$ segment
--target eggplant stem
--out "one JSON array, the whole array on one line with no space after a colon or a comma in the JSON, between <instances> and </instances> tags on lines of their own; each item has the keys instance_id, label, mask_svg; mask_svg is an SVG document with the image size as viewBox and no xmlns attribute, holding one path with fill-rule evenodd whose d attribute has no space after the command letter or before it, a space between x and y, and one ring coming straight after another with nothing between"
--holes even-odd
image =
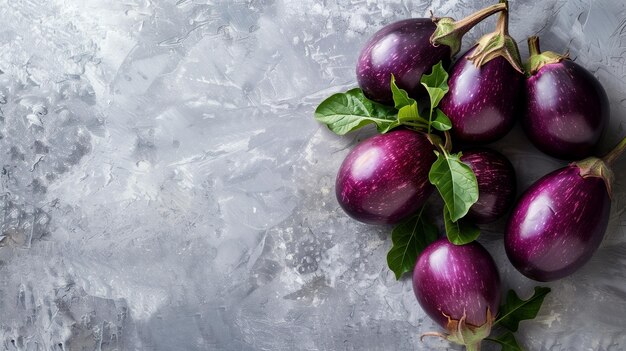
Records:
<instances>
[{"instance_id":1,"label":"eggplant stem","mask_svg":"<svg viewBox=\"0 0 626 351\"><path fill-rule=\"evenodd\" d=\"M539 37L537 36L531 36L527 39L529 51L530 56L538 55L541 53L540 48Z\"/></svg>"},{"instance_id":2,"label":"eggplant stem","mask_svg":"<svg viewBox=\"0 0 626 351\"><path fill-rule=\"evenodd\" d=\"M432 20L436 23L437 27L431 36L430 41L433 46L446 45L450 47L450 55L453 56L457 54L460 50L462 37L473 27L480 22L494 13L507 10L507 3L499 3L484 8L456 22L453 18L447 17L439 18L433 17Z\"/></svg>"},{"instance_id":3,"label":"eggplant stem","mask_svg":"<svg viewBox=\"0 0 626 351\"><path fill-rule=\"evenodd\" d=\"M524 75L524 70L516 41L508 34L508 23L509 19L508 12L508 0L500 0L500 5L505 5L507 9L500 12L496 24L496 29L494 32L484 35L479 39L475 48L471 54L466 58L474 63L477 68L479 68L490 61L498 57L502 57L508 61L515 70Z\"/></svg>"},{"instance_id":4,"label":"eggplant stem","mask_svg":"<svg viewBox=\"0 0 626 351\"><path fill-rule=\"evenodd\" d=\"M455 31L461 34L464 34L471 29L475 25L491 15L497 12L503 11L507 11L508 7L507 3L499 3L487 7L483 9L478 11L471 15L466 17L463 19L455 22L454 25Z\"/></svg>"},{"instance_id":5,"label":"eggplant stem","mask_svg":"<svg viewBox=\"0 0 626 351\"><path fill-rule=\"evenodd\" d=\"M617 146L601 159L608 167L611 167L614 163L623 153L626 149L626 137L625 137L616 145Z\"/></svg>"},{"instance_id":6,"label":"eggplant stem","mask_svg":"<svg viewBox=\"0 0 626 351\"><path fill-rule=\"evenodd\" d=\"M527 62L527 74L530 76L535 74L544 66L550 64L558 63L566 59L569 59L569 54L567 53L563 55L550 51L540 52L539 38L536 36L532 36L527 39L529 50L530 55Z\"/></svg>"},{"instance_id":7,"label":"eggplant stem","mask_svg":"<svg viewBox=\"0 0 626 351\"><path fill-rule=\"evenodd\" d=\"M500 3L505 3L503 4L507 5L507 9L501 12L500 12L496 25L496 31L503 35L508 35L508 1L506 0L501 0Z\"/></svg>"}]
</instances>

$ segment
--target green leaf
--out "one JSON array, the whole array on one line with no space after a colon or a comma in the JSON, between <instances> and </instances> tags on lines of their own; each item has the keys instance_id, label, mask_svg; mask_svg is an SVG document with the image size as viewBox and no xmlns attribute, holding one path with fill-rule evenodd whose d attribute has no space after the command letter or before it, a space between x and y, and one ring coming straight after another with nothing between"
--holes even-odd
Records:
<instances>
[{"instance_id":1,"label":"green leaf","mask_svg":"<svg viewBox=\"0 0 626 351\"><path fill-rule=\"evenodd\" d=\"M391 87L394 104L396 109L400 109L403 107L412 105L417 103L416 101L408 96L408 93L403 89L399 88L396 84L395 78L392 74L391 81Z\"/></svg>"},{"instance_id":2,"label":"green leaf","mask_svg":"<svg viewBox=\"0 0 626 351\"><path fill-rule=\"evenodd\" d=\"M478 199L478 185L475 175L469 166L460 160L461 153L455 154L449 154L445 151L441 153L437 152L438 157L431 167L429 174L429 180L438 190L444 201L449 212L451 221L455 222L466 215L470 208Z\"/></svg>"},{"instance_id":3,"label":"green leaf","mask_svg":"<svg viewBox=\"0 0 626 351\"><path fill-rule=\"evenodd\" d=\"M392 241L393 245L387 256L387 262L390 269L395 273L396 279L399 279L404 273L412 271L418 256L428 245L436 240L438 235L438 230L431 222L426 219L423 212L425 207L423 207L418 214L397 225L392 232Z\"/></svg>"},{"instance_id":4,"label":"green leaf","mask_svg":"<svg viewBox=\"0 0 626 351\"><path fill-rule=\"evenodd\" d=\"M522 351L522 349L517 342L513 334L509 331L502 334L495 338L488 338L484 339L487 340L498 343L502 346L501 351Z\"/></svg>"},{"instance_id":5,"label":"green leaf","mask_svg":"<svg viewBox=\"0 0 626 351\"><path fill-rule=\"evenodd\" d=\"M389 125L397 121L397 111L392 107L383 105L370 100L366 98L361 89L356 88L344 93L338 93L331 96L322 102L317 108L315 112L315 117L318 121L327 125L329 129L339 135L343 135L349 132L362 127L368 124L374 123L380 132L390 130Z\"/></svg>"},{"instance_id":6,"label":"green leaf","mask_svg":"<svg viewBox=\"0 0 626 351\"><path fill-rule=\"evenodd\" d=\"M418 105L416 101L408 96L408 93L404 90L398 87L395 82L395 78L392 74L391 87L395 106L398 110L398 125L403 124L415 127L421 127L426 128L429 121L420 116ZM415 122L417 123L410 123Z\"/></svg>"},{"instance_id":7,"label":"green leaf","mask_svg":"<svg viewBox=\"0 0 626 351\"><path fill-rule=\"evenodd\" d=\"M447 237L450 242L456 245L463 245L471 242L477 239L480 234L480 229L472 223L460 219L454 222L450 219L450 214L447 207L444 205L444 220Z\"/></svg>"},{"instance_id":8,"label":"green leaf","mask_svg":"<svg viewBox=\"0 0 626 351\"><path fill-rule=\"evenodd\" d=\"M388 132L394 128L395 128L401 125L401 123L397 120L396 120L386 125L382 125L378 127L378 131L383 134Z\"/></svg>"},{"instance_id":9,"label":"green leaf","mask_svg":"<svg viewBox=\"0 0 626 351\"><path fill-rule=\"evenodd\" d=\"M519 326L519 321L535 318L542 304L545 297L551 290L549 287L535 287L533 296L526 300L521 300L513 289L507 293L506 302L500 307L500 316L494 323L494 325L499 324L513 332L517 331Z\"/></svg>"},{"instance_id":10,"label":"green leaf","mask_svg":"<svg viewBox=\"0 0 626 351\"><path fill-rule=\"evenodd\" d=\"M430 75L423 74L421 79L421 83L426 89L430 97L431 111L437 106L445 94L448 92L449 88L447 82L448 78L448 74L443 67L441 61L432 67L432 71Z\"/></svg>"},{"instance_id":11,"label":"green leaf","mask_svg":"<svg viewBox=\"0 0 626 351\"><path fill-rule=\"evenodd\" d=\"M427 129L429 121L420 116L417 103L413 103L412 105L408 105L401 108L398 113L398 123L410 126L423 128L424 130Z\"/></svg>"},{"instance_id":12,"label":"green leaf","mask_svg":"<svg viewBox=\"0 0 626 351\"><path fill-rule=\"evenodd\" d=\"M402 121L411 120L421 120L427 123L428 121L425 120L420 117L419 114L417 103L412 103L414 104L404 106L399 109L398 114L398 120Z\"/></svg>"},{"instance_id":13,"label":"green leaf","mask_svg":"<svg viewBox=\"0 0 626 351\"><path fill-rule=\"evenodd\" d=\"M452 127L451 121L449 119L440 109L435 110L436 114L436 118L432 121L432 126L436 129L440 131L443 131L450 130Z\"/></svg>"}]
</instances>

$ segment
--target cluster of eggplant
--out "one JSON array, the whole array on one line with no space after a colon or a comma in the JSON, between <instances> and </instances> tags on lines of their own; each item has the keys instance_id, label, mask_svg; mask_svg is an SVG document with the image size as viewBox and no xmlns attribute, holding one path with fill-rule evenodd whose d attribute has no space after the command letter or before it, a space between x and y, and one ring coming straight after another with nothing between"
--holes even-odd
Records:
<instances>
[{"instance_id":1,"label":"cluster of eggplant","mask_svg":"<svg viewBox=\"0 0 626 351\"><path fill-rule=\"evenodd\" d=\"M374 34L365 45L359 57L356 70L359 87L372 104L394 106L390 78L413 99L419 101L428 96L421 79L439 61L449 69L448 91L438 106L451 122L451 130L438 134L464 147L460 160L473 170L478 186L478 198L465 217L476 224L490 223L510 212L504 235L506 253L514 267L529 278L545 282L563 278L573 273L586 263L601 243L608 224L613 176L610 167L626 148L626 137L604 158L593 157L609 120L609 103L604 89L591 73L564 55L540 51L538 37L528 38L530 56L523 65L515 40L508 34L508 3L501 1L459 21L448 18L413 18L389 24ZM336 181L336 197L343 210L354 219L371 224L396 224L420 211L435 189L428 177L439 147L432 136L438 133L414 128L409 124L364 140L349 153L339 169ZM498 315L501 298L498 268L489 253L476 241L463 245L455 245L444 237L429 244L418 256L413 271L413 288L418 301L426 313L448 331L447 339L466 345L468 350L477 349ZM482 146L505 137L519 120L533 146L549 156L574 162L543 177L530 186L517 200L515 169L509 160L500 153ZM460 50L462 35L476 24L494 13L500 13L495 31L482 37L475 45L452 64L452 57Z\"/></svg>"}]
</instances>

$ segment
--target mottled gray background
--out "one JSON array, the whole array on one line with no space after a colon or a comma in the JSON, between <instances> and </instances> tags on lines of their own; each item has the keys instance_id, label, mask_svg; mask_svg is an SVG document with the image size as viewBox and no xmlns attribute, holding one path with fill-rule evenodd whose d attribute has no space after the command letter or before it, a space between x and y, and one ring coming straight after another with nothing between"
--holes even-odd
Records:
<instances>
[{"instance_id":1,"label":"mottled gray background","mask_svg":"<svg viewBox=\"0 0 626 351\"><path fill-rule=\"evenodd\" d=\"M339 210L334 195L334 176L344 156L368 131L338 138L313 120L312 111L325 96L355 86L355 61L363 41L385 24L408 17L428 15L429 11L458 18L495 1L248 0L244 1L194 0L0 0L0 340L0 350L398 350L457 349L437 340L419 341L420 333L438 329L419 309L408 278L397 282L385 264L390 228L369 226L350 220ZM626 350L626 159L616 165L617 178L609 231L603 245L588 265L572 277L549 285L554 288L535 322L524 322L517 338L529 350ZM525 36L538 33L546 50L567 51L597 76L608 92L612 107L612 125L603 145L605 150L626 133L626 5L623 0L511 1L511 30L526 57ZM520 173L522 189L541 175L564 164L538 154L518 130L495 146L511 158ZM505 285L527 295L534 285L510 267L502 250L502 221L485 229L481 240L497 259ZM492 18L466 36L466 46L494 26Z\"/></svg>"}]
</instances>

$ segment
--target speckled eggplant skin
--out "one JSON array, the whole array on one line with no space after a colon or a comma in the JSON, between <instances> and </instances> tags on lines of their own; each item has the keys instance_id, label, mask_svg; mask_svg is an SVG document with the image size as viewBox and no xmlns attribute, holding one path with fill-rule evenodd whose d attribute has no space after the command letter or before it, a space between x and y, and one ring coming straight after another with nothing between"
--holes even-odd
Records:
<instances>
[{"instance_id":1,"label":"speckled eggplant skin","mask_svg":"<svg viewBox=\"0 0 626 351\"><path fill-rule=\"evenodd\" d=\"M571 165L546 175L532 185L522 196L516 205L509 219L504 240L506 252L512 264L523 274L529 278L539 281L551 281L563 278L573 273L586 263L601 243L608 224L611 202L604 180L597 177L580 177L578 166Z\"/></svg>"},{"instance_id":2,"label":"speckled eggplant skin","mask_svg":"<svg viewBox=\"0 0 626 351\"><path fill-rule=\"evenodd\" d=\"M528 137L534 145L544 153L557 158L569 160L576 160L591 156L603 133L609 119L609 102L605 91L596 78L584 68L568 59L556 63L548 64L539 69L537 73L526 79L526 112L522 120L524 129Z\"/></svg>"},{"instance_id":3,"label":"speckled eggplant skin","mask_svg":"<svg viewBox=\"0 0 626 351\"><path fill-rule=\"evenodd\" d=\"M472 205L466 217L475 223L482 224L493 222L505 214L514 203L516 192L516 176L514 167L508 159L503 155L493 150L484 148L463 151L461 160L471 168L476 176L479 190L479 198L477 202Z\"/></svg>"},{"instance_id":4,"label":"speckled eggplant skin","mask_svg":"<svg viewBox=\"0 0 626 351\"><path fill-rule=\"evenodd\" d=\"M428 246L419 257L413 272L413 287L415 295L421 307L434 321L445 328L448 321L446 315L453 319L458 320L466 313L466 322L475 326L481 326L486 322L487 310L488 306L492 315L497 315L501 297L500 277L494 260L484 247L477 242L459 246L454 245L445 238L441 238Z\"/></svg>"},{"instance_id":5,"label":"speckled eggplant skin","mask_svg":"<svg viewBox=\"0 0 626 351\"><path fill-rule=\"evenodd\" d=\"M340 167L336 180L336 194L338 202L347 214L357 220L371 224L391 224L396 223L416 212L425 202L434 189L427 178L431 166L436 160L433 147L424 134L407 130L397 130L388 133L374 136L357 145L347 156Z\"/></svg>"},{"instance_id":6,"label":"speckled eggplant skin","mask_svg":"<svg viewBox=\"0 0 626 351\"><path fill-rule=\"evenodd\" d=\"M498 57L489 61L478 69L467 57L472 54L474 49L470 49L451 68L448 84L449 90L440 103L440 108L450 119L453 127L451 131L456 141L472 144L483 144L495 141L505 136L514 126L521 99L524 76L515 70L505 58Z\"/></svg>"},{"instance_id":7,"label":"speckled eggplant skin","mask_svg":"<svg viewBox=\"0 0 626 351\"><path fill-rule=\"evenodd\" d=\"M450 47L446 45L433 46L430 42L430 38L437 27L432 19L422 18L413 18L392 23L382 28L371 37L362 49L357 63L356 72L358 83L366 96L370 99L384 104L393 105L392 93L390 88L391 76L393 74L399 87L406 90L410 96L417 99L427 94L420 82L422 74L431 72L432 66L442 60L444 67L449 67L451 54Z\"/></svg>"}]
</instances>

